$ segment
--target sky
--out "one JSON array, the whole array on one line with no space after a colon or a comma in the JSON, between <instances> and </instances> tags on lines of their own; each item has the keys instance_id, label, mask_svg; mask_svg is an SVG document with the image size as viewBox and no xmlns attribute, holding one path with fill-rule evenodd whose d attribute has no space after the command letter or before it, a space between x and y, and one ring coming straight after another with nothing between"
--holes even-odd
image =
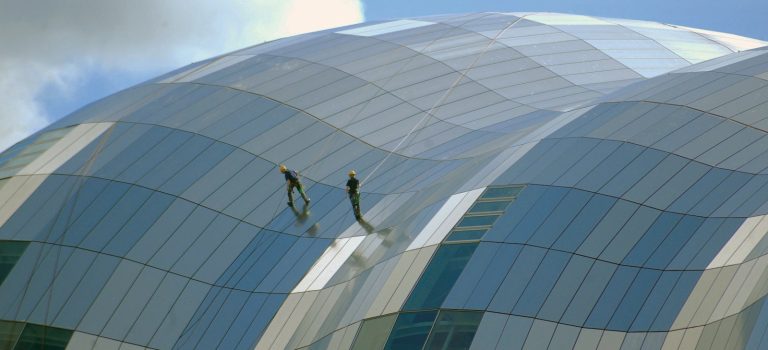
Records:
<instances>
[{"instance_id":1,"label":"sky","mask_svg":"<svg viewBox=\"0 0 768 350\"><path fill-rule=\"evenodd\" d=\"M287 36L367 21L423 16L446 13L540 11L647 20L731 33L768 41L768 0L425 0L131 0L0 0L0 151L44 126L96 100L181 66L226 52Z\"/></svg>"}]
</instances>

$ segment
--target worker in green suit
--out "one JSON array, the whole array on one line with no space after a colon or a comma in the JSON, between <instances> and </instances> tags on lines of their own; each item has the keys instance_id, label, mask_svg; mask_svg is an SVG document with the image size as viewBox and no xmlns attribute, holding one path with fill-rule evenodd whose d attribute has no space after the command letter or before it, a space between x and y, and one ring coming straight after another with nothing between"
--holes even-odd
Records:
<instances>
[{"instance_id":1,"label":"worker in green suit","mask_svg":"<svg viewBox=\"0 0 768 350\"><path fill-rule=\"evenodd\" d=\"M356 171L351 169L348 173L349 178L346 184L346 192L347 192L352 205L355 217L359 221L362 217L360 211L360 194L359 189L360 187L359 182L356 178Z\"/></svg>"}]
</instances>

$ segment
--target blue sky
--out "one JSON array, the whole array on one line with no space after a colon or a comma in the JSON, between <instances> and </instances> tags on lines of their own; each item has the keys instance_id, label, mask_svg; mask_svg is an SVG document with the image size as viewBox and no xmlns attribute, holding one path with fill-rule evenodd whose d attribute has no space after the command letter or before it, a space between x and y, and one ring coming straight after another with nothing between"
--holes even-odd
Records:
<instances>
[{"instance_id":1,"label":"blue sky","mask_svg":"<svg viewBox=\"0 0 768 350\"><path fill-rule=\"evenodd\" d=\"M235 0L224 2L205 0L134 0L129 7L119 0L69 0L64 7L56 0L0 0L0 46L13 48L11 57L0 57L0 69L10 73L0 77L0 132L0 149L48 123L64 116L93 101L177 67L218 54L279 37L357 22L439 14L492 11L503 12L529 11L555 12L656 21L736 34L768 41L768 0L738 0L726 1L704 0L521 0L517 1L483 0L464 1L452 0ZM11 132L2 128L15 123L22 125ZM136 27L135 22L145 23L144 27Z\"/></svg>"},{"instance_id":2,"label":"blue sky","mask_svg":"<svg viewBox=\"0 0 768 350\"><path fill-rule=\"evenodd\" d=\"M731 33L768 41L768 1L764 0L582 0L510 0L506 1L494 0L475 0L469 1L447 0L374 0L364 2L366 19L371 20L419 16L440 13L456 13L486 11L511 12L557 12L608 17L647 20Z\"/></svg>"}]
</instances>

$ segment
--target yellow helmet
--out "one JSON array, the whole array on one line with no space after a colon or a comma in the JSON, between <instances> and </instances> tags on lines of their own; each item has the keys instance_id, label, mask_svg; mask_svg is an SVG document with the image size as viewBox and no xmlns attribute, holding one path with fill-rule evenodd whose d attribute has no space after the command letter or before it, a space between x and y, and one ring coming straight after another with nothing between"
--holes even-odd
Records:
<instances>
[{"instance_id":1,"label":"yellow helmet","mask_svg":"<svg viewBox=\"0 0 768 350\"><path fill-rule=\"evenodd\" d=\"M348 174L350 177L354 177L356 175L356 171L354 170L350 170L348 173Z\"/></svg>"},{"instance_id":2,"label":"yellow helmet","mask_svg":"<svg viewBox=\"0 0 768 350\"><path fill-rule=\"evenodd\" d=\"M279 167L279 169L281 173L285 173L287 171L287 167L283 164L280 164Z\"/></svg>"}]
</instances>

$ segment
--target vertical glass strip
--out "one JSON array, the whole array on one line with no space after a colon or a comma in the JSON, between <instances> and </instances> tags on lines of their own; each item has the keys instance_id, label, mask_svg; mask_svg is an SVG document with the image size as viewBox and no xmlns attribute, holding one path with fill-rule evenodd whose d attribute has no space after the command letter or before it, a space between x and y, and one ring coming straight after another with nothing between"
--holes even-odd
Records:
<instances>
[{"instance_id":1,"label":"vertical glass strip","mask_svg":"<svg viewBox=\"0 0 768 350\"><path fill-rule=\"evenodd\" d=\"M450 242L468 240L479 240L487 231L487 229L473 229L469 230L453 230L445 241Z\"/></svg>"},{"instance_id":2,"label":"vertical glass strip","mask_svg":"<svg viewBox=\"0 0 768 350\"><path fill-rule=\"evenodd\" d=\"M1 285L5 278L10 272L15 265L21 255L22 255L29 243L30 242L16 241L0 241L0 283Z\"/></svg>"},{"instance_id":3,"label":"vertical glass strip","mask_svg":"<svg viewBox=\"0 0 768 350\"><path fill-rule=\"evenodd\" d=\"M0 321L0 349L13 349L13 347L16 343L22 331L24 324L19 322Z\"/></svg>"},{"instance_id":4,"label":"vertical glass strip","mask_svg":"<svg viewBox=\"0 0 768 350\"><path fill-rule=\"evenodd\" d=\"M46 151L69 132L74 128L72 126L47 132L41 134L31 142L32 137L18 143L7 150L0 155L0 178L8 177L14 175L24 167L29 164Z\"/></svg>"},{"instance_id":5,"label":"vertical glass strip","mask_svg":"<svg viewBox=\"0 0 768 350\"><path fill-rule=\"evenodd\" d=\"M425 270L412 292L403 309L408 310L434 309L440 306L448 294L477 247L478 243L471 243L469 244L458 244L442 245L437 251Z\"/></svg>"},{"instance_id":6,"label":"vertical glass strip","mask_svg":"<svg viewBox=\"0 0 768 350\"><path fill-rule=\"evenodd\" d=\"M509 200L502 200L498 201L476 202L467 213L493 212L504 211L509 203L512 201Z\"/></svg>"},{"instance_id":7,"label":"vertical glass strip","mask_svg":"<svg viewBox=\"0 0 768 350\"><path fill-rule=\"evenodd\" d=\"M65 350L66 347L72 335L73 331L64 329L27 323L14 349L15 350L38 350L42 349L47 350Z\"/></svg>"},{"instance_id":8,"label":"vertical glass strip","mask_svg":"<svg viewBox=\"0 0 768 350\"><path fill-rule=\"evenodd\" d=\"M509 186L507 187L492 187L487 189L486 192L481 195L481 199L501 198L516 197L519 193L525 186Z\"/></svg>"},{"instance_id":9,"label":"vertical glass strip","mask_svg":"<svg viewBox=\"0 0 768 350\"><path fill-rule=\"evenodd\" d=\"M351 349L354 350L379 350L383 349L385 345L395 322L397 314L393 314L387 316L364 320L358 333Z\"/></svg>"},{"instance_id":10,"label":"vertical glass strip","mask_svg":"<svg viewBox=\"0 0 768 350\"><path fill-rule=\"evenodd\" d=\"M384 350L421 350L431 329L438 311L425 311L427 312L407 313L400 313L385 346Z\"/></svg>"},{"instance_id":11,"label":"vertical glass strip","mask_svg":"<svg viewBox=\"0 0 768 350\"><path fill-rule=\"evenodd\" d=\"M462 227L489 226L493 224L500 215L482 215L478 216L464 216L456 226L457 228Z\"/></svg>"},{"instance_id":12,"label":"vertical glass strip","mask_svg":"<svg viewBox=\"0 0 768 350\"><path fill-rule=\"evenodd\" d=\"M441 311L426 343L425 350L464 349L469 349L484 312L472 311Z\"/></svg>"}]
</instances>

